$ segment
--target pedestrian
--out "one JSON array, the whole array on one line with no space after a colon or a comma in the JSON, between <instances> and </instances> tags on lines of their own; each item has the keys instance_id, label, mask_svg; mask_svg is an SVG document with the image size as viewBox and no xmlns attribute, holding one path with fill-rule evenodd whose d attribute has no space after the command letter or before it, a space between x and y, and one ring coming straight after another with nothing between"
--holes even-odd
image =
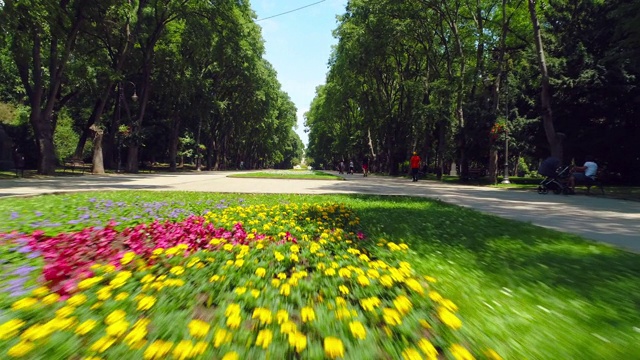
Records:
<instances>
[{"instance_id":1,"label":"pedestrian","mask_svg":"<svg viewBox=\"0 0 640 360\"><path fill-rule=\"evenodd\" d=\"M344 160L341 160L339 166L339 174L343 174L344 173L345 165Z\"/></svg>"},{"instance_id":2,"label":"pedestrian","mask_svg":"<svg viewBox=\"0 0 640 360\"><path fill-rule=\"evenodd\" d=\"M349 164L349 174L353 175L354 173L354 162L351 160Z\"/></svg>"},{"instance_id":3,"label":"pedestrian","mask_svg":"<svg viewBox=\"0 0 640 360\"><path fill-rule=\"evenodd\" d=\"M239 168L240 166L240 170L244 170L244 161L240 161Z\"/></svg>"},{"instance_id":4,"label":"pedestrian","mask_svg":"<svg viewBox=\"0 0 640 360\"><path fill-rule=\"evenodd\" d=\"M19 172L21 173L22 177L24 177L25 159L24 155L23 155L18 146L13 147L13 153L12 153L16 175L17 177Z\"/></svg>"},{"instance_id":5,"label":"pedestrian","mask_svg":"<svg viewBox=\"0 0 640 360\"><path fill-rule=\"evenodd\" d=\"M362 162L363 176L363 177L367 177L368 176L369 166L369 161L368 156L365 155L363 158Z\"/></svg>"},{"instance_id":6,"label":"pedestrian","mask_svg":"<svg viewBox=\"0 0 640 360\"><path fill-rule=\"evenodd\" d=\"M410 159L410 164L413 182L417 182L418 180L418 174L420 166L421 160L422 159L418 156L417 152L413 152L413 156Z\"/></svg>"}]
</instances>

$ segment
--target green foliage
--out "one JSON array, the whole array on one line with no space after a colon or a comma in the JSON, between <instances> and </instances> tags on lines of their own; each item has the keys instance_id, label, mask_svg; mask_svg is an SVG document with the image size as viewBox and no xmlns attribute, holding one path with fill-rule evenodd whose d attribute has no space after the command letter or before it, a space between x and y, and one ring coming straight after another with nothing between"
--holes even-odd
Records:
<instances>
[{"instance_id":1,"label":"green foliage","mask_svg":"<svg viewBox=\"0 0 640 360\"><path fill-rule=\"evenodd\" d=\"M24 91L20 86L20 81L14 65L7 47L2 46L2 41L0 38L0 102L12 102L24 95Z\"/></svg>"},{"instance_id":2,"label":"green foliage","mask_svg":"<svg viewBox=\"0 0 640 360\"><path fill-rule=\"evenodd\" d=\"M56 155L59 162L63 162L67 158L71 157L74 153L79 137L79 135L74 131L73 124L73 119L70 118L67 113L63 111L59 115L58 113L57 128L54 137L54 142L56 146Z\"/></svg>"},{"instance_id":3,"label":"green foliage","mask_svg":"<svg viewBox=\"0 0 640 360\"><path fill-rule=\"evenodd\" d=\"M131 135L125 145L144 145L143 157L167 163L181 134L191 133L209 167L226 168L243 161L250 166L291 167L295 158L301 159L302 145L294 131L297 110L287 93L283 92L274 69L264 58L264 42L250 3L227 0L212 2L174 0L162 2L69 1L55 3L39 0L26 3L10 0L0 10L0 102L28 105L28 88L33 87L34 37L41 37L42 91L46 95L56 74L60 74L59 92L51 97L53 113L66 109L75 122L75 132L86 132L100 99L106 99L103 115L96 121L105 127L106 157L113 154L119 125L129 126ZM549 151L539 114L539 73L526 2L504 2L478 1L470 4L440 0L383 1L349 0L333 34L339 40L332 53L325 85L320 86L304 120L310 129L308 156L325 165L342 158L359 158L373 152L378 169L394 173L410 151L419 148L433 167L436 159L458 162L463 151L470 162L486 164L491 143L486 133L508 111L511 148L529 158L545 158ZM592 152L609 171L631 181L640 181L640 149L631 135L639 132L640 87L636 86L640 71L639 2L630 0L580 2L575 0L544 2L539 12L551 78L555 129L565 134L566 158L581 158ZM126 108L117 99L112 87L122 81ZM36 160L38 148L29 147L30 157ZM40 110L49 108L44 100L35 107ZM139 102L130 101L135 86ZM23 84L18 69L28 76Z\"/></svg>"},{"instance_id":4,"label":"green foliage","mask_svg":"<svg viewBox=\"0 0 640 360\"><path fill-rule=\"evenodd\" d=\"M528 165L524 157L519 157L518 160L518 176L522 176L527 177L532 175L533 174Z\"/></svg>"},{"instance_id":5,"label":"green foliage","mask_svg":"<svg viewBox=\"0 0 640 360\"><path fill-rule=\"evenodd\" d=\"M425 149L431 162L441 155L443 161L459 161L463 150L469 162L486 164L492 143L487 134L496 122L508 115L511 149L531 158L546 158L549 154L549 147L540 118L540 83L537 53L532 40L531 22L526 2L496 2L482 1L467 5L457 2L416 0L401 2L360 0L349 2L334 34L339 41L333 52L326 85L319 87L304 121L309 128L309 154L324 163L374 150L383 171L394 172L411 149ZM640 181L640 157L632 135L638 132L637 112L640 90L635 84L640 72L638 30L638 2L617 0L608 2L553 1L541 7L540 18L552 87L554 123L556 130L565 134L565 154L567 158L595 153L603 163L631 181ZM620 145L613 148L608 145L614 142Z\"/></svg>"},{"instance_id":6,"label":"green foliage","mask_svg":"<svg viewBox=\"0 0 640 360\"><path fill-rule=\"evenodd\" d=\"M0 124L10 124L14 123L17 118L17 113L18 109L13 105L9 103L0 102Z\"/></svg>"},{"instance_id":7,"label":"green foliage","mask_svg":"<svg viewBox=\"0 0 640 360\"><path fill-rule=\"evenodd\" d=\"M24 106L19 106L13 110L15 110L13 119L4 123L4 128L8 136L12 139L14 146L17 146L21 153L25 154L26 165L29 169L35 166L37 150L32 128L29 124L29 109Z\"/></svg>"},{"instance_id":8,"label":"green foliage","mask_svg":"<svg viewBox=\"0 0 640 360\"><path fill-rule=\"evenodd\" d=\"M28 76L32 61L59 67L59 71L43 65L45 91L56 80L51 74L61 74L59 92L51 101L55 112L68 108L70 116L76 120L75 129L89 135L88 128L94 122L105 128L105 162L114 163L116 142L123 139L124 148L143 145L142 160L170 161L170 145L178 143L179 134L190 133L199 147L199 154L184 152L193 150L182 149L180 156L204 156L209 164L224 167L242 159L248 164L291 166L291 158L301 156L302 143L291 131L296 122L296 110L288 95L281 90L274 69L264 59L264 42L249 3L226 0L217 2L157 1L134 3L93 1L72 1L56 4L36 0L28 6L18 1L6 1L0 12L2 31L0 39L0 101L24 102L25 88L33 87L33 83L20 84L16 63ZM52 46L42 46L40 55L33 51L33 40L37 35L44 41L51 41ZM121 137L120 126L127 126L127 136ZM134 88L139 101L131 102ZM62 138L68 129L63 128L58 138ZM36 110L45 109L47 99ZM87 147L81 142L77 151ZM69 49L63 48L68 38ZM120 90L123 98L117 99Z\"/></svg>"}]
</instances>

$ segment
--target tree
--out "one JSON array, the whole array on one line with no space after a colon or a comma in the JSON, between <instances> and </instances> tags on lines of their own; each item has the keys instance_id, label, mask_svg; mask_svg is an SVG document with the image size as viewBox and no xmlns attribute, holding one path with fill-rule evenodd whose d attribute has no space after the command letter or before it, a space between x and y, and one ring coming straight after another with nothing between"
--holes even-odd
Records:
<instances>
[{"instance_id":1,"label":"tree","mask_svg":"<svg viewBox=\"0 0 640 360\"><path fill-rule=\"evenodd\" d=\"M541 79L541 100L543 123L545 132L551 151L551 155L559 159L563 159L562 135L556 132L553 120L549 79L549 75L547 67L539 22L536 9L537 0L528 0L529 9L532 23L534 36Z\"/></svg>"},{"instance_id":2,"label":"tree","mask_svg":"<svg viewBox=\"0 0 640 360\"><path fill-rule=\"evenodd\" d=\"M132 21L141 15L143 8L139 6L137 17L133 14L135 10L130 2L117 2L111 4L107 2L101 2L100 6L92 9L95 13L94 18L101 20L86 29L85 34L89 46L94 43L93 39L100 39L97 43L103 46L97 50L93 49L85 52L91 55L84 58L84 62L93 64L96 71L95 85L97 94L91 114L85 126L75 151L74 157L81 158L89 132L93 134L93 143L92 172L98 174L104 173L103 134L102 116L108 102L116 89L118 94L116 101L120 101L123 89L122 76L122 71L137 34L132 33Z\"/></svg>"},{"instance_id":3,"label":"tree","mask_svg":"<svg viewBox=\"0 0 640 360\"><path fill-rule=\"evenodd\" d=\"M35 1L28 3L12 0L6 0L2 13L3 35L10 37L10 51L31 106L30 123L33 128L39 150L38 173L51 175L55 172L56 155L53 137L56 126L53 109L61 108L71 95L64 93L65 72L71 55L75 48L81 30L88 20L88 9L96 4L89 0L64 0L59 2L43 1Z\"/></svg>"}]
</instances>

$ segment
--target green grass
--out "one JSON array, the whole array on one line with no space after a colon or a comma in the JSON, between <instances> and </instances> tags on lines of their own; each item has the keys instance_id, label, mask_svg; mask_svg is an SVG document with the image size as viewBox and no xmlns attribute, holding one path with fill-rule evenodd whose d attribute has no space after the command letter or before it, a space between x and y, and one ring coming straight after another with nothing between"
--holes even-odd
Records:
<instances>
[{"instance_id":1,"label":"green grass","mask_svg":"<svg viewBox=\"0 0 640 360\"><path fill-rule=\"evenodd\" d=\"M141 203L173 204L196 213L214 209L221 199L237 204L338 201L347 204L359 214L363 231L372 247L380 238L409 244L412 251L407 260L420 272L431 274L439 280L435 288L459 305L464 325L461 331L475 342L495 349L506 359L640 359L640 256L584 240L579 237L492 216L430 200L406 197L358 196L260 195L146 192L131 192L111 192L0 199L0 231L31 229L33 223L45 219L62 224L59 228L42 228L51 233L76 229L77 225L67 225L68 221L92 209L93 198L120 201L135 206L111 206L108 211L94 212L95 218L88 220L98 224L112 218L122 222L122 226L149 221L153 216L143 214Z\"/></svg>"},{"instance_id":2,"label":"green grass","mask_svg":"<svg viewBox=\"0 0 640 360\"><path fill-rule=\"evenodd\" d=\"M365 232L375 238L379 236L404 239L416 253L412 261L440 280L440 289L460 305L465 324L463 331L475 339L489 344L506 358L563 359L608 359L640 357L640 334L637 329L640 319L638 308L640 301L640 256L584 241L577 237L437 203L401 198L392 203L381 198L367 201L370 205L357 210L365 224L379 223L379 227L371 226ZM608 342L597 337L603 336Z\"/></svg>"},{"instance_id":3,"label":"green grass","mask_svg":"<svg viewBox=\"0 0 640 360\"><path fill-rule=\"evenodd\" d=\"M267 171L261 171L229 175L229 177L240 178L259 178L282 179L297 179L320 180L343 180L343 178L330 174L319 171L311 170L271 170Z\"/></svg>"}]
</instances>

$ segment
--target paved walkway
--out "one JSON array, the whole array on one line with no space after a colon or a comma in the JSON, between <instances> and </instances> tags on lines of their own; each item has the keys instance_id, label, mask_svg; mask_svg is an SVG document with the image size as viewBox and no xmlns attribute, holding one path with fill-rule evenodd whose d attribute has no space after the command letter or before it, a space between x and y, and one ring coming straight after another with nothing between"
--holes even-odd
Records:
<instances>
[{"instance_id":1,"label":"paved walkway","mask_svg":"<svg viewBox=\"0 0 640 360\"><path fill-rule=\"evenodd\" d=\"M30 195L81 190L174 190L216 192L259 193L290 193L321 194L352 193L423 196L497 215L503 217L532 223L541 226L580 235L586 238L612 244L631 251L640 252L640 203L592 196L539 195L532 191L505 190L474 186L449 185L433 181L422 181L414 183L407 179L378 176L345 175L346 181L329 181L227 178L232 172L191 173L130 175L92 175L38 179L0 180L0 196Z\"/></svg>"}]
</instances>

